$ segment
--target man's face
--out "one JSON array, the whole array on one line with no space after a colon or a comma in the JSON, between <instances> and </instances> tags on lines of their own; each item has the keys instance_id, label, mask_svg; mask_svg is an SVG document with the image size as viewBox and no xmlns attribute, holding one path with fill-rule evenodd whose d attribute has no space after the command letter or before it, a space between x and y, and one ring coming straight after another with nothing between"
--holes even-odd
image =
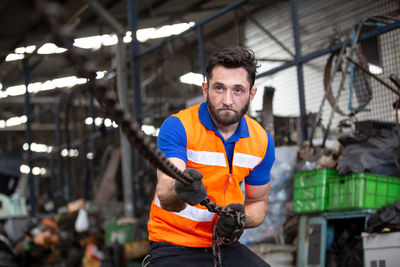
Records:
<instances>
[{"instance_id":1,"label":"man's face","mask_svg":"<svg viewBox=\"0 0 400 267\"><path fill-rule=\"evenodd\" d=\"M257 89L256 88L250 89L250 84L247 78L247 71L243 68L228 68L218 65L213 69L211 78L207 83L203 83L203 93L207 100L207 106L214 121L217 125L224 126L232 125L239 122L248 109L250 101L253 99Z\"/></svg>"}]
</instances>

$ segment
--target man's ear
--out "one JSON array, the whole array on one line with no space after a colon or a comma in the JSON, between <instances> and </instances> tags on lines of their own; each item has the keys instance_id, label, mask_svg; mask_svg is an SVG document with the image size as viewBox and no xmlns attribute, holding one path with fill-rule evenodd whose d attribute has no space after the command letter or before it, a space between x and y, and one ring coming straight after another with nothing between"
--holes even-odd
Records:
<instances>
[{"instance_id":1,"label":"man's ear","mask_svg":"<svg viewBox=\"0 0 400 267\"><path fill-rule=\"evenodd\" d=\"M207 98L208 89L208 85L207 82L203 82L202 85L203 96L206 98Z\"/></svg>"},{"instance_id":2,"label":"man's ear","mask_svg":"<svg viewBox=\"0 0 400 267\"><path fill-rule=\"evenodd\" d=\"M256 94L257 90L257 88L256 87L252 88L251 87L250 94L250 100L251 102Z\"/></svg>"}]
</instances>

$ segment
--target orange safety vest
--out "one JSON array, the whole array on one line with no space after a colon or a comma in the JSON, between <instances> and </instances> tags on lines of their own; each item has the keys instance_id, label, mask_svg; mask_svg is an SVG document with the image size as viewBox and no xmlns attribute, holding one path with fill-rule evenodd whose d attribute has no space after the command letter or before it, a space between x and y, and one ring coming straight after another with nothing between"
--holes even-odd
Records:
<instances>
[{"instance_id":1,"label":"orange safety vest","mask_svg":"<svg viewBox=\"0 0 400 267\"><path fill-rule=\"evenodd\" d=\"M207 190L208 195L217 205L224 206L234 203L244 203L244 197L239 184L249 173L255 167L262 161L266 153L268 144L268 138L265 130L254 120L245 115L249 133L249 137L239 139L235 144L232 162L232 171L230 172L224 145L219 136L212 130L206 128L200 121L198 112L200 105L196 105L173 115L180 119L186 132L187 138L187 152L188 160L186 168L194 168L203 174L203 182ZM149 240L158 242L162 241L182 246L193 247L212 247L212 230L217 218L216 214L209 212L205 207L200 205L192 206L188 205L185 209L179 212L170 212L161 208L159 199L155 193L150 212L150 220L148 224Z\"/></svg>"}]
</instances>

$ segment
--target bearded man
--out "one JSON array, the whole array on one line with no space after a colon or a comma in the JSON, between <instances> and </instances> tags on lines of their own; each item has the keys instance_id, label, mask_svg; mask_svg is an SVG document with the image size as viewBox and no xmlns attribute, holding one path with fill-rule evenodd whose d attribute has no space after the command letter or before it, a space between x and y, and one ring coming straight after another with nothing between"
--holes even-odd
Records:
<instances>
[{"instance_id":1,"label":"bearded man","mask_svg":"<svg viewBox=\"0 0 400 267\"><path fill-rule=\"evenodd\" d=\"M268 198L270 187L270 171L275 159L275 150L272 138L256 121L245 114L257 91L254 85L257 66L254 53L250 50L236 46L231 46L214 53L207 59L206 74L207 81L202 83L202 89L206 102L185 109L167 118L162 125L158 138L158 147L175 166L194 177L194 182L189 185L184 185L158 170L157 174L158 182L154 199L152 203L148 227L151 244L151 266L213 266L212 237L214 226L220 235L229 238L237 227L239 222L225 215L219 216L198 204L207 196L218 205L223 207L228 206L234 210L245 213L245 228L257 227L264 221L268 208ZM230 246L222 246L221 250L223 266L270 266L253 252L238 242ZM243 180L245 185L245 195L241 189L240 184Z\"/></svg>"}]
</instances>

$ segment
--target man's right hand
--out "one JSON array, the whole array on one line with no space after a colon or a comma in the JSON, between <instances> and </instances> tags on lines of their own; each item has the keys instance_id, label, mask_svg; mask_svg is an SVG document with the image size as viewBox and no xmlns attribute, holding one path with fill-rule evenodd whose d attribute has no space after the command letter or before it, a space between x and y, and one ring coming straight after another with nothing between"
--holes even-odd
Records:
<instances>
[{"instance_id":1,"label":"man's right hand","mask_svg":"<svg viewBox=\"0 0 400 267\"><path fill-rule=\"evenodd\" d=\"M175 190L178 197L187 203L193 206L198 204L203 200L204 200L207 195L207 192L205 187L202 181L202 177L203 177L201 173L195 169L194 169L189 168L184 170L184 173L186 173L190 175L194 180L190 185L185 185L182 183L178 181L175 182Z\"/></svg>"}]
</instances>

